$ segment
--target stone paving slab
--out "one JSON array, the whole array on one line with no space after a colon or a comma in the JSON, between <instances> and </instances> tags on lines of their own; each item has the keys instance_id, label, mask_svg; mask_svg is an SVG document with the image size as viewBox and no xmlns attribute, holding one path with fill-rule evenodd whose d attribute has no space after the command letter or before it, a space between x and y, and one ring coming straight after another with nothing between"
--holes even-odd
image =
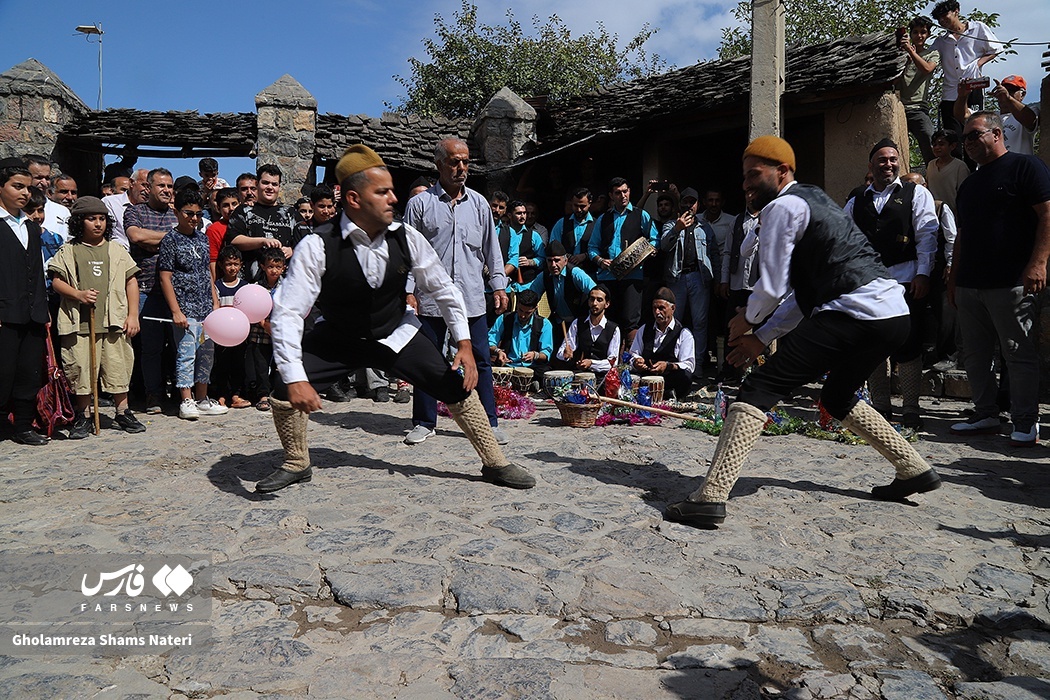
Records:
<instances>
[{"instance_id":1,"label":"stone paving slab","mask_svg":"<svg viewBox=\"0 0 1050 700\"><path fill-rule=\"evenodd\" d=\"M715 532L662 522L661 509L695 488L713 452L715 438L675 425L572 429L560 427L555 408L542 402L532 420L506 422L510 454L538 477L532 491L500 489L481 481L475 454L451 421L442 420L437 436L416 447L404 446L409 407L358 400L326 407L309 422L315 480L271 495L254 494L253 485L281 461L269 416L251 409L189 424L169 415L149 417L147 433L135 437L111 430L82 442L57 441L38 451L0 442L0 552L39 557L73 553L174 552L212 560L211 638L195 649L122 657L0 655L0 697L450 698L1050 698L1050 452L1010 448L1002 435L960 440L946 429L966 404L947 401L926 404L930 432L916 446L940 471L945 487L903 504L868 500L869 487L890 480L891 469L873 449L794 436L761 437L732 496L728 520Z\"/></svg>"}]
</instances>

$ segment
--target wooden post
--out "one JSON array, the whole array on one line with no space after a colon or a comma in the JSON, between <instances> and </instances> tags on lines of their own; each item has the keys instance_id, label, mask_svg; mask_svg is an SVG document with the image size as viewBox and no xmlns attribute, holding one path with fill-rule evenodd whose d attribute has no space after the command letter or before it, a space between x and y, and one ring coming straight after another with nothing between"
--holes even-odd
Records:
<instances>
[{"instance_id":1,"label":"wooden post","mask_svg":"<svg viewBox=\"0 0 1050 700\"><path fill-rule=\"evenodd\" d=\"M785 26L783 0L752 0L752 42L749 129L749 140L765 135L782 135L782 97L785 80Z\"/></svg>"}]
</instances>

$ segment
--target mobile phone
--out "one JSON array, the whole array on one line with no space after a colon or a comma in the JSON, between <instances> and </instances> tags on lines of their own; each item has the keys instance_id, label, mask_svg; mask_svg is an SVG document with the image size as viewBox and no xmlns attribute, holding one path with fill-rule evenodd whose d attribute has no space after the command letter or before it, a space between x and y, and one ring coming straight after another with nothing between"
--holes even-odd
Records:
<instances>
[{"instance_id":1,"label":"mobile phone","mask_svg":"<svg viewBox=\"0 0 1050 700\"><path fill-rule=\"evenodd\" d=\"M667 191L669 188L669 184L670 184L668 180L661 180L654 183L653 188L657 191Z\"/></svg>"},{"instance_id":2,"label":"mobile phone","mask_svg":"<svg viewBox=\"0 0 1050 700\"><path fill-rule=\"evenodd\" d=\"M987 89L990 85L990 78L986 76L984 77L961 80L960 83L971 90Z\"/></svg>"}]
</instances>

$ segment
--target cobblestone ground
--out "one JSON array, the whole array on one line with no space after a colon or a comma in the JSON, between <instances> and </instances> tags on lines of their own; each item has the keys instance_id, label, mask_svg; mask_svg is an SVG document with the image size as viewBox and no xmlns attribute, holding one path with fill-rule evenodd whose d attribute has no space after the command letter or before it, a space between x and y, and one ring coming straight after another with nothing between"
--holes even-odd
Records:
<instances>
[{"instance_id":1,"label":"cobblestone ground","mask_svg":"<svg viewBox=\"0 0 1050 700\"><path fill-rule=\"evenodd\" d=\"M726 523L718 531L701 531L661 521L661 509L694 489L712 454L716 439L668 421L660 427L561 428L555 407L543 404L529 421L506 422L510 454L538 477L531 491L501 489L481 481L475 453L450 420L442 419L437 436L416 447L402 445L410 407L357 400L330 405L310 419L314 481L266 497L253 494L254 483L278 464L279 452L269 415L248 409L191 424L169 415L149 417L148 432L137 437L110 430L82 442L57 441L39 450L0 442L2 553L168 551L210 557L213 562L212 638L191 650L111 659L74 656L0 656L0 696L15 698L329 697L334 698L889 698L1050 698L1050 462L1046 448L1010 449L1004 436L958 439L947 428L965 403L927 403L929 433L917 446L944 478L944 487L909 504L874 502L866 492L893 475L875 450L795 436L761 438L733 494Z\"/></svg>"}]
</instances>

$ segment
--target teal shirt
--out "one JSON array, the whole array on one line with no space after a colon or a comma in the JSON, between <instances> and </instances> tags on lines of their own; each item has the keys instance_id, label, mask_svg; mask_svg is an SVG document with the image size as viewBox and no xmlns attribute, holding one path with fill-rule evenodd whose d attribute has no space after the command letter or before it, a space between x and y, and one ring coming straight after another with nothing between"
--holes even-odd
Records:
<instances>
[{"instance_id":1,"label":"teal shirt","mask_svg":"<svg viewBox=\"0 0 1050 700\"><path fill-rule=\"evenodd\" d=\"M534 312L528 324L522 327L516 314L513 314L513 324L511 337L510 348L502 347L508 357L511 366L527 367L532 364L522 360L522 356L531 350L530 345L532 337L533 324L542 323L538 351L543 353L549 361L552 356L553 348L553 339L551 323ZM504 333L504 325L506 314L497 317L489 333L489 347L499 347Z\"/></svg>"}]
</instances>

